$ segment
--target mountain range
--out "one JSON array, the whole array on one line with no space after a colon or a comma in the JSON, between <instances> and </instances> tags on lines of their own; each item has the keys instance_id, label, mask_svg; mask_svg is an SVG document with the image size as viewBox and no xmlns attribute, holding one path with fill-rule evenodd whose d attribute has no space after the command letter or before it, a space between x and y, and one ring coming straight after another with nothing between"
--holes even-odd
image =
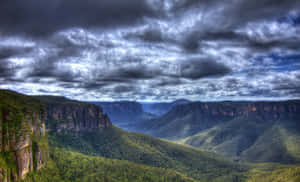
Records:
<instances>
[{"instance_id":1,"label":"mountain range","mask_svg":"<svg viewBox=\"0 0 300 182\"><path fill-rule=\"evenodd\" d=\"M182 182L188 181L209 182L251 182L255 181L270 182L276 180L297 182L300 178L299 155L299 101L269 102L229 102L213 103L191 102L174 106L166 114L153 116L140 121L132 120L131 124L136 124L136 128L153 136L149 136L141 133L129 132L115 126L111 114L101 107L90 103L75 101L63 97L45 96L28 96L6 90L0 90L0 129L0 181L8 182L21 181L105 181L109 181ZM137 108L138 112L147 113L140 107L127 107L116 103L115 107L120 106L119 110L126 108Z\"/></svg>"},{"instance_id":2,"label":"mountain range","mask_svg":"<svg viewBox=\"0 0 300 182\"><path fill-rule=\"evenodd\" d=\"M213 151L236 160L240 160L266 162L274 162L295 163L299 162L300 152L299 148L300 130L300 115L298 114L300 110L300 101L295 100L291 101L271 102L212 102L208 103L198 102L176 106L168 113L160 117L138 124L140 131L158 137L167 139L194 146L200 148ZM272 147L272 151L268 150Z\"/></svg>"}]
</instances>

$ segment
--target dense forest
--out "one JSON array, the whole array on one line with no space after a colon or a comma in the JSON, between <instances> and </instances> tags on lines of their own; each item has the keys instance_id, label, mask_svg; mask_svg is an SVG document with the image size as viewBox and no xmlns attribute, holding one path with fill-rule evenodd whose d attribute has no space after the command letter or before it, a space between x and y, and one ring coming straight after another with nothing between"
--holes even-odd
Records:
<instances>
[{"instance_id":1,"label":"dense forest","mask_svg":"<svg viewBox=\"0 0 300 182\"><path fill-rule=\"evenodd\" d=\"M1 91L1 142L0 169L0 177L1 181L48 182L89 181L110 182L119 181L138 182L142 181L147 182L241 182L299 182L300 168L297 162L284 164L279 162L273 163L265 163L233 160L211 151L201 149L178 142L155 138L144 134L125 131L111 124L108 118L99 107L88 103L72 101L65 98L47 97L46 98L25 96L11 91ZM297 144L290 144L288 153L297 157ZM290 141L296 142L292 136L282 133ZM228 126L221 129L227 129L235 125L228 122ZM297 131L296 127L288 129L290 131ZM272 137L275 143L276 136Z\"/></svg>"}]
</instances>

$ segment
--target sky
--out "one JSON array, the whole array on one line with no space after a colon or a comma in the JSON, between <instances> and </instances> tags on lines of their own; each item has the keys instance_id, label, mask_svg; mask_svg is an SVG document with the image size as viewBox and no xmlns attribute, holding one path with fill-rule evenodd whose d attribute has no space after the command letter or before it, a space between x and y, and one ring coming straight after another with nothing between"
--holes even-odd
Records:
<instances>
[{"instance_id":1,"label":"sky","mask_svg":"<svg viewBox=\"0 0 300 182\"><path fill-rule=\"evenodd\" d=\"M127 100L150 101L170 101L183 98L192 100L209 101L232 100L283 100L300 98L300 1L293 0L179 0L27 0L0 0L0 87L31 95L58 95L78 100L93 101L112 101Z\"/></svg>"}]
</instances>

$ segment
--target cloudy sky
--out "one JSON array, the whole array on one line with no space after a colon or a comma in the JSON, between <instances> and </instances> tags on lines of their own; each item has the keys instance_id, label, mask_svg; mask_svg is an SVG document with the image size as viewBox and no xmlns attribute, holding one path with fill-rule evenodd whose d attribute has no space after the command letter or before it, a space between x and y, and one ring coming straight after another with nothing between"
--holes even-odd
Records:
<instances>
[{"instance_id":1,"label":"cloudy sky","mask_svg":"<svg viewBox=\"0 0 300 182\"><path fill-rule=\"evenodd\" d=\"M300 1L292 0L149 0L1 0L0 5L0 88L13 90L26 94L60 95L79 100L129 100L152 101L167 101L183 98L206 101L225 100L263 100L294 99L300 98Z\"/></svg>"}]
</instances>

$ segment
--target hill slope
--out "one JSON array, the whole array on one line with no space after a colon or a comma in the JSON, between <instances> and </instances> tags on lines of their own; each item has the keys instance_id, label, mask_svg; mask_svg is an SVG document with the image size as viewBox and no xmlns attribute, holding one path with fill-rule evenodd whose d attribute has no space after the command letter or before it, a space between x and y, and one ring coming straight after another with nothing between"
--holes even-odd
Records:
<instances>
[{"instance_id":1,"label":"hill slope","mask_svg":"<svg viewBox=\"0 0 300 182\"><path fill-rule=\"evenodd\" d=\"M158 118L139 124L140 131L142 131L153 136L169 139L176 140L191 136L220 124L242 117L254 116L266 122L281 120L299 119L300 105L300 101L296 100L292 101L272 102L206 102L208 103L200 102L194 102L189 104L179 105L175 107L168 113Z\"/></svg>"},{"instance_id":2,"label":"hill slope","mask_svg":"<svg viewBox=\"0 0 300 182\"><path fill-rule=\"evenodd\" d=\"M73 150L86 154L131 161L136 163L150 165L150 166L168 168L178 171L195 179L199 179L205 181L213 181L218 179L230 179L233 177L237 178L241 177L240 172L242 171L241 166L220 157L213 153L201 151L196 149L160 140L141 134L127 132L113 126L112 128L106 129L101 132L80 132L76 133L67 131L59 133L50 133L50 138L53 145L60 147L68 147Z\"/></svg>"},{"instance_id":3,"label":"hill slope","mask_svg":"<svg viewBox=\"0 0 300 182\"><path fill-rule=\"evenodd\" d=\"M255 164L255 167L247 172L245 175L247 176L246 182L299 182L300 180L300 165L281 165L269 163L264 163L260 164Z\"/></svg>"},{"instance_id":4,"label":"hill slope","mask_svg":"<svg viewBox=\"0 0 300 182\"><path fill-rule=\"evenodd\" d=\"M46 98L38 98L45 103L47 110L47 125L50 127L49 136L52 146L56 146L62 148L69 148L75 151L90 155L131 161L139 164L143 164L155 167L169 168L180 172L196 179L200 179L206 181L211 181L221 179L240 178L241 166L223 158L213 153L203 151L193 148L172 143L141 134L128 132L111 125L111 123L104 116L101 110L96 109L92 105L74 101L67 101L64 99ZM56 100L54 103L52 100Z\"/></svg>"},{"instance_id":5,"label":"hill slope","mask_svg":"<svg viewBox=\"0 0 300 182\"><path fill-rule=\"evenodd\" d=\"M191 147L180 145L141 134L128 132L113 126L109 119L100 108L88 103L72 101L62 97L31 97L8 91L0 91L0 126L0 147L0 181L16 181L27 176L26 182L38 181L42 182L73 181L144 181L163 182L174 181L182 182L195 180L214 182L227 182L258 181L263 178L269 181L275 179L297 181L300 175L298 165L282 167L277 165L270 164L271 170L256 168L261 164L248 165L235 163L211 152L204 151ZM254 155L245 155L252 160L252 156L268 154L266 150L258 150L262 144L270 143L269 147L281 148L285 146L286 155L283 155L284 159L290 159L295 160L298 156L299 139L297 135L299 128L292 122L274 122L271 128L266 127L257 120L248 123L243 120L248 129L252 126L258 131L264 131L263 135L259 135L252 146L247 148L239 154L249 153ZM44 121L46 121L49 133L50 146L48 148L48 141ZM236 129L239 124L233 124L229 121L224 123ZM237 135L241 132L247 129L237 129ZM227 139L226 132L221 135ZM273 133L272 137L263 137L269 135ZM218 137L218 141L222 141L222 137ZM271 154L271 158L278 157ZM277 140L278 137L285 140Z\"/></svg>"},{"instance_id":6,"label":"hill slope","mask_svg":"<svg viewBox=\"0 0 300 182\"><path fill-rule=\"evenodd\" d=\"M192 179L187 177L182 174L172 170L152 167L144 165L137 164L123 160L109 159L101 157L94 157L81 154L76 152L68 151L64 149L60 148L56 148L51 151L51 157L52 159L46 167L38 172L32 173L23 181L26 182L36 181L41 182L62 182L64 181L81 182L142 182L197 182Z\"/></svg>"},{"instance_id":7,"label":"hill slope","mask_svg":"<svg viewBox=\"0 0 300 182\"><path fill-rule=\"evenodd\" d=\"M245 117L237 118L231 121L216 126L210 129L200 132L197 134L179 141L186 144L205 149L211 150L226 156L253 162L269 162L292 163L300 162L300 126L297 120L287 120L269 121L269 122L253 116L254 117Z\"/></svg>"}]
</instances>

